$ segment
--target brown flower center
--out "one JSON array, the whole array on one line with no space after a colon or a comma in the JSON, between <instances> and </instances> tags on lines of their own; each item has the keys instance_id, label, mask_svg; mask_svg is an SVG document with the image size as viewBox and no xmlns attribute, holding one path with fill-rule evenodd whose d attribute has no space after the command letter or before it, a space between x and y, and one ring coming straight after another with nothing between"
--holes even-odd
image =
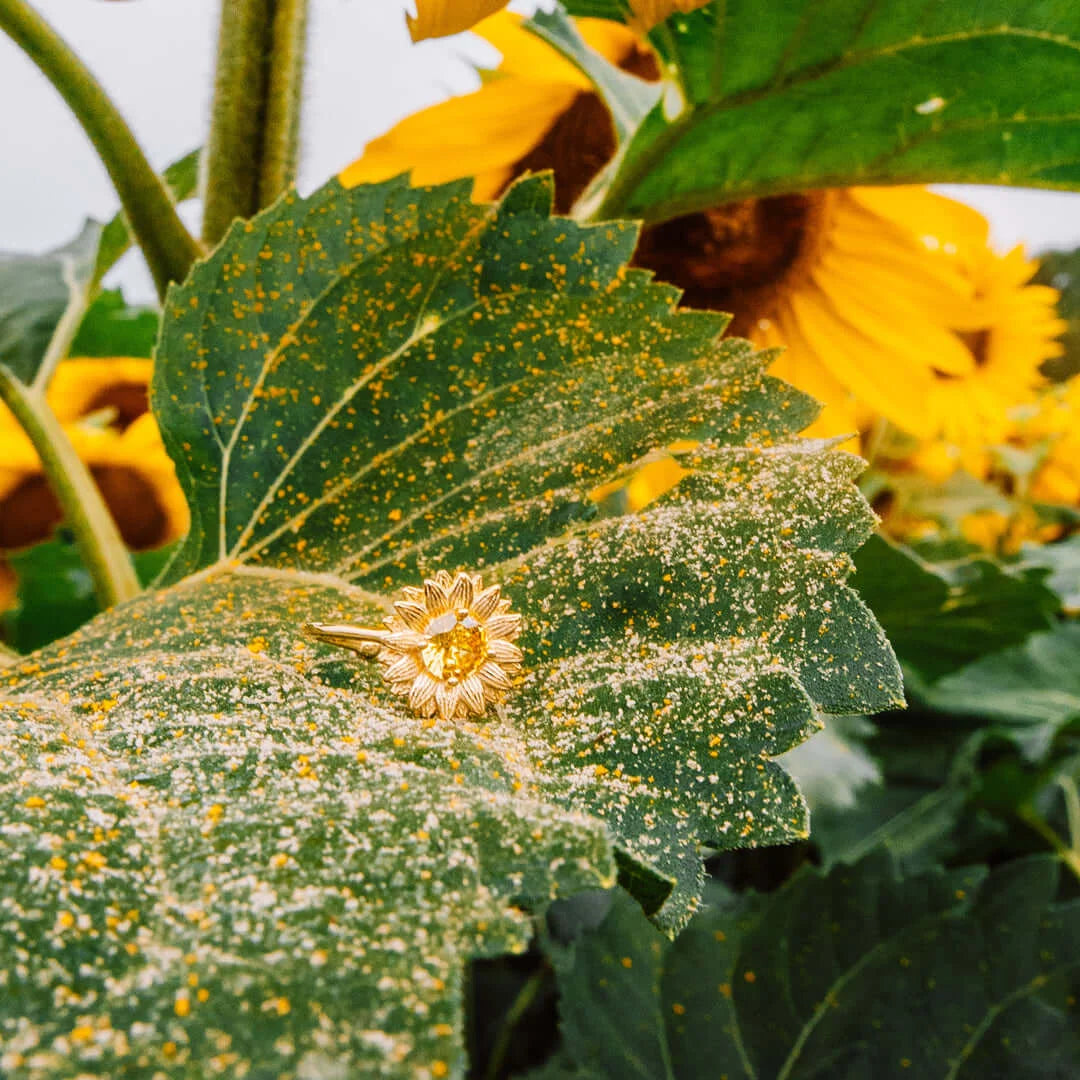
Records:
<instances>
[{"instance_id":1,"label":"brown flower center","mask_svg":"<svg viewBox=\"0 0 1080 1080\"><path fill-rule=\"evenodd\" d=\"M513 166L513 177L529 172L554 171L556 186L555 207L556 213L567 214L593 178L613 155L616 148L616 136L610 116L597 95L587 92L577 94L571 105L559 118L536 146Z\"/></svg>"},{"instance_id":2,"label":"brown flower center","mask_svg":"<svg viewBox=\"0 0 1080 1080\"><path fill-rule=\"evenodd\" d=\"M616 151L616 135L610 115L597 94L590 92L581 92L535 147L512 167L512 179L529 172L550 170L555 174L555 211L565 215ZM648 81L656 81L661 74L653 51L644 47L636 47L617 64L622 70Z\"/></svg>"},{"instance_id":3,"label":"brown flower center","mask_svg":"<svg viewBox=\"0 0 1080 1080\"><path fill-rule=\"evenodd\" d=\"M644 228L633 264L654 271L660 279L683 288L685 305L734 313L733 332L745 335L759 319L771 314L775 287L791 275L812 250L817 217L828 196L824 193L804 193L735 202ZM597 94L582 92L534 148L513 166L512 176L551 169L555 175L555 212L567 213L616 151L616 136L610 116ZM647 80L659 79L659 69L653 52L638 48L620 62L620 68Z\"/></svg>"},{"instance_id":4,"label":"brown flower center","mask_svg":"<svg viewBox=\"0 0 1080 1080\"><path fill-rule=\"evenodd\" d=\"M88 403L84 413L89 414L105 409L110 409L115 417L109 425L120 430L125 430L137 419L149 410L147 386L141 383L117 383L101 389Z\"/></svg>"},{"instance_id":5,"label":"brown flower center","mask_svg":"<svg viewBox=\"0 0 1080 1080\"><path fill-rule=\"evenodd\" d=\"M92 474L127 546L134 549L157 547L167 539L169 522L152 485L134 470L119 466L105 466L91 469ZM22 481L0 502L0 549L18 549L46 540L63 519L62 510L43 477L35 476Z\"/></svg>"},{"instance_id":6,"label":"brown flower center","mask_svg":"<svg viewBox=\"0 0 1080 1080\"><path fill-rule=\"evenodd\" d=\"M454 612L448 612L432 620L424 631L431 641L421 652L423 663L433 677L452 684L460 681L476 671L486 661L488 641L486 631L466 609Z\"/></svg>"},{"instance_id":7,"label":"brown flower center","mask_svg":"<svg viewBox=\"0 0 1080 1080\"><path fill-rule=\"evenodd\" d=\"M794 194L732 203L645 228L634 259L635 264L653 270L660 278L684 289L684 305L734 313L733 331L745 335L756 320L768 312L772 290L794 271L801 258L808 253L817 196L810 194Z\"/></svg>"}]
</instances>

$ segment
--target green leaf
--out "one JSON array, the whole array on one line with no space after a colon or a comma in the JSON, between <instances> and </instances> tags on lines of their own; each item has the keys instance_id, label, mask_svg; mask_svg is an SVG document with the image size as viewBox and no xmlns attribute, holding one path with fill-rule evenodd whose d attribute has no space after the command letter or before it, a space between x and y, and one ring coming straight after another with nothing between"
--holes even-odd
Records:
<instances>
[{"instance_id":1,"label":"green leaf","mask_svg":"<svg viewBox=\"0 0 1080 1080\"><path fill-rule=\"evenodd\" d=\"M1020 553L1020 564L1025 567L1035 567L1050 570L1045 584L1058 595L1065 610L1072 614L1080 613L1080 536L1074 535L1053 544L1025 544Z\"/></svg>"},{"instance_id":2,"label":"green leaf","mask_svg":"<svg viewBox=\"0 0 1080 1080\"><path fill-rule=\"evenodd\" d=\"M1033 635L1023 644L974 663L928 687L915 686L912 691L916 699L941 712L998 720L1000 729L1007 730L1030 758L1036 759L1045 755L1052 741L1062 729L1080 719L1080 624L1062 622L1050 632Z\"/></svg>"},{"instance_id":3,"label":"green leaf","mask_svg":"<svg viewBox=\"0 0 1080 1080\"><path fill-rule=\"evenodd\" d=\"M609 110L620 143L633 133L660 97L661 89L659 84L638 78L620 69L587 45L573 22L557 7L553 12L539 11L525 24L526 28L548 43L590 79Z\"/></svg>"},{"instance_id":4,"label":"green leaf","mask_svg":"<svg viewBox=\"0 0 1080 1080\"><path fill-rule=\"evenodd\" d=\"M100 293L87 309L70 348L70 355L79 357L151 357L159 328L159 315L153 308L144 306L128 306L120 290L107 290Z\"/></svg>"},{"instance_id":5,"label":"green leaf","mask_svg":"<svg viewBox=\"0 0 1080 1080\"><path fill-rule=\"evenodd\" d=\"M117 1072L119 1059L198 1076L226 1036L250 1070L411 1076L463 1071L461 978L466 958L525 947L530 917L556 896L613 884L616 872L646 888L667 924L685 920L701 888L700 842L726 848L805 835L805 807L791 780L772 760L816 727L816 711L869 711L900 700L899 670L878 626L844 579L874 521L852 481L860 463L795 436L816 411L806 398L763 374L772 357L718 338L724 317L675 310L676 292L627 267L636 232L624 223L585 228L550 216L551 183L542 177L517 184L497 207L473 205L467 182L423 191L399 181L347 191L332 183L306 200L291 195L230 235L167 299L155 365L153 403L191 504L192 528L157 589L104 616L14 671L1 738L13 781L3 802L33 824L3 894L27 897L0 936L14 947L74 906L94 921L107 905L140 910L138 923L89 939L71 932L34 960L0 1024L29 1023L46 1047L76 1024L82 1006L55 990L71 962L117 1024L136 1014L144 1024L111 1059L70 1058L82 1069ZM369 663L312 643L300 633L305 620L378 625L397 590L438 569L469 569L500 585L525 622L526 675L499 718L437 723L412 715ZM680 487L639 517L598 519L587 492L688 430L703 440ZM99 844L109 872L83 873L77 898L57 874L44 898L38 872L54 854L41 836L57 836L72 868L88 844ZM210 995L205 1009L185 987L193 969ZM101 841L88 840L82 821L108 821ZM87 775L87 749L62 741L74 729L95 753Z\"/></svg>"},{"instance_id":6,"label":"green leaf","mask_svg":"<svg viewBox=\"0 0 1080 1080\"><path fill-rule=\"evenodd\" d=\"M879 717L873 731L854 745L873 763L880 776L853 789L851 800L819 799L812 807L812 840L824 866L856 862L874 852L885 851L908 871L924 870L939 863L985 857L980 847L988 831L996 836L1002 831L999 822L986 820L971 809L980 780L979 755L990 735L958 724L943 716L912 711Z\"/></svg>"},{"instance_id":7,"label":"green leaf","mask_svg":"<svg viewBox=\"0 0 1080 1080\"><path fill-rule=\"evenodd\" d=\"M1068 1076L1080 1069L1080 1041L1069 983L1080 969L1080 901L1055 904L1059 864L1048 856L1009 863L985 877L981 870L941 871L902 879L887 858L875 858L827 874L805 869L773 895L740 897L734 909L703 912L672 944L646 921L629 897L619 896L601 928L585 935L570 949L551 948L559 974L564 1048L561 1059L532 1077L620 1077L662 1080L766 1077L775 1080L929 1077L967 1078Z\"/></svg>"},{"instance_id":8,"label":"green leaf","mask_svg":"<svg viewBox=\"0 0 1080 1080\"><path fill-rule=\"evenodd\" d=\"M95 615L99 609L91 577L83 564L75 544L65 529L55 538L22 551L7 553L6 558L17 577L17 607L3 614L4 637L20 652L28 653L73 632ZM161 572L171 555L172 547L131 553L139 581L146 585Z\"/></svg>"},{"instance_id":9,"label":"green leaf","mask_svg":"<svg viewBox=\"0 0 1080 1080\"><path fill-rule=\"evenodd\" d=\"M681 72L684 110L669 119L670 109L655 108L633 138L598 216L625 215L660 221L738 199L853 184L975 182L1069 189L1080 183L1080 9L1068 0L1023 5L954 0L923 4L881 4L866 0L767 0L726 0L671 19L654 38Z\"/></svg>"},{"instance_id":10,"label":"green leaf","mask_svg":"<svg viewBox=\"0 0 1080 1080\"><path fill-rule=\"evenodd\" d=\"M72 310L80 317L88 293L101 230L99 225L88 221L74 240L62 247L42 255L0 253L0 368L6 369L10 377L27 386L33 384L46 357L51 341L67 311Z\"/></svg>"},{"instance_id":11,"label":"green leaf","mask_svg":"<svg viewBox=\"0 0 1080 1080\"><path fill-rule=\"evenodd\" d=\"M1034 278L1036 282L1058 289L1061 295L1057 306L1059 316L1068 323L1068 328L1060 339L1064 347L1064 355L1043 361L1042 370L1055 381L1064 381L1080 372L1080 248L1069 251L1053 251L1040 253L1038 270Z\"/></svg>"},{"instance_id":12,"label":"green leaf","mask_svg":"<svg viewBox=\"0 0 1080 1080\"><path fill-rule=\"evenodd\" d=\"M878 768L863 746L861 739L874 732L873 725L863 717L830 717L822 730L780 757L778 761L794 778L810 809L815 828L818 810L828 806L849 807L855 804L857 793L868 784L877 783L881 778Z\"/></svg>"},{"instance_id":13,"label":"green leaf","mask_svg":"<svg viewBox=\"0 0 1080 1080\"><path fill-rule=\"evenodd\" d=\"M857 574L851 581L884 628L901 662L915 669L925 679L933 681L976 660L1023 642L1030 634L1051 628L1052 618L1060 606L1057 596L1041 581L1043 574L1012 570L983 555L936 565L923 561L913 552L875 535L856 555Z\"/></svg>"}]
</instances>

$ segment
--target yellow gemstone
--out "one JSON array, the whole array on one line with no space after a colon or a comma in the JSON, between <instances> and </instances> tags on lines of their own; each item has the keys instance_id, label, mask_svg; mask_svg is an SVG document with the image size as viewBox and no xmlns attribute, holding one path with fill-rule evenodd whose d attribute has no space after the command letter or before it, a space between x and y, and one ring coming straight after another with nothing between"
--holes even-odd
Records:
<instances>
[{"instance_id":1,"label":"yellow gemstone","mask_svg":"<svg viewBox=\"0 0 1080 1080\"><path fill-rule=\"evenodd\" d=\"M487 658L487 634L478 621L465 610L448 612L431 621L424 631L430 642L421 652L424 665L432 677L451 683L459 682L478 669Z\"/></svg>"}]
</instances>

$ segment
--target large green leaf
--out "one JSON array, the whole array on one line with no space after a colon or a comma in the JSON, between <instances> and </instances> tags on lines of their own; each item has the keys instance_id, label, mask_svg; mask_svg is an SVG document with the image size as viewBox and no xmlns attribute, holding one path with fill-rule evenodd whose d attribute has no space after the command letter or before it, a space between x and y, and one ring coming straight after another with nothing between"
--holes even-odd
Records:
<instances>
[{"instance_id":1,"label":"large green leaf","mask_svg":"<svg viewBox=\"0 0 1080 1080\"><path fill-rule=\"evenodd\" d=\"M8 685L4 808L15 821L3 892L19 899L2 927L9 968L27 940L52 927L51 948L19 961L19 992L0 1003L2 1037L29 1029L46 1046L69 1039L40 1069L112 1072L135 1060L176 1075L205 1076L206 1061L226 1051L258 1073L436 1076L462 1073L461 980L466 957L525 946L531 910L564 893L612 883L616 856L628 883L669 922L684 920L699 894L701 841L725 848L805 835L805 807L789 777L770 760L815 729L815 709L868 712L900 699L898 669L878 626L844 579L874 521L852 483L859 462L794 436L815 412L806 398L763 374L769 359L740 342L717 342L724 317L675 311L676 292L624 267L636 237L626 224L586 228L550 216L551 185L543 178L518 184L497 208L472 205L466 184L416 191L401 181L286 200L242 225L167 298L155 369L154 406L191 503L192 528L158 590L108 614L17 668ZM312 644L299 631L304 620L379 622L396 590L439 568L469 568L500 584L524 619L527 674L500 718L438 723L412 716L369 664ZM693 475L646 514L598 520L587 493L653 448L692 430L702 440ZM88 994L126 1037L102 1057L69 1042ZM57 989L77 981L77 1001Z\"/></svg>"},{"instance_id":2,"label":"large green leaf","mask_svg":"<svg viewBox=\"0 0 1080 1080\"><path fill-rule=\"evenodd\" d=\"M1066 726L1080 724L1080 624L1071 622L1058 625L1050 632L1032 636L1026 643L974 663L943 679L931 687L916 687L915 695L917 699L942 712L993 719L999 722L1033 756L1043 755L1057 733Z\"/></svg>"},{"instance_id":3,"label":"large green leaf","mask_svg":"<svg viewBox=\"0 0 1080 1080\"><path fill-rule=\"evenodd\" d=\"M695 12L676 16L652 35L659 50L680 72L685 103L680 112L669 100L653 109L628 147L601 213L618 212L655 221L700 210L724 201L824 187L860 184L957 181L1067 188L1080 185L1080 8L1070 0L1024 3L947 0L931 3L879 3L874 0L718 0ZM588 14L616 14L611 0L579 0L569 8Z\"/></svg>"},{"instance_id":4,"label":"large green leaf","mask_svg":"<svg viewBox=\"0 0 1080 1080\"><path fill-rule=\"evenodd\" d=\"M1080 1068L1080 1041L1070 984L1080 970L1080 901L1054 904L1059 864L1048 856L1014 862L985 877L979 869L930 873L903 880L885 857L820 874L804 870L774 895L740 897L733 909L704 912L672 944L649 923L626 895L618 896L604 924L568 949L552 944L562 995L563 1057L532 1076L552 1080L618 1077L644 1080L852 1078L946 1080L1074 1076Z\"/></svg>"},{"instance_id":5,"label":"large green leaf","mask_svg":"<svg viewBox=\"0 0 1080 1080\"><path fill-rule=\"evenodd\" d=\"M42 255L0 253L0 374L15 382L29 386L34 382L56 328L69 310L78 318L88 297L101 231L100 225L88 221L74 240L62 247Z\"/></svg>"},{"instance_id":6,"label":"large green leaf","mask_svg":"<svg viewBox=\"0 0 1080 1080\"><path fill-rule=\"evenodd\" d=\"M120 290L107 290L100 293L88 307L70 347L70 355L77 357L151 357L159 328L159 314L154 308L146 306L129 306Z\"/></svg>"},{"instance_id":7,"label":"large green leaf","mask_svg":"<svg viewBox=\"0 0 1080 1080\"><path fill-rule=\"evenodd\" d=\"M920 559L917 554L875 535L858 553L853 584L882 624L901 662L915 668L925 679L934 680L980 658L1021 643L1031 634L1051 628L1053 616L1061 606L1058 597L1042 582L1043 572L1005 567L983 554L936 565Z\"/></svg>"},{"instance_id":8,"label":"large green leaf","mask_svg":"<svg viewBox=\"0 0 1080 1080\"><path fill-rule=\"evenodd\" d=\"M6 553L6 561L17 577L17 605L0 616L0 630L7 641L20 652L27 653L73 632L100 610L91 578L68 531L62 528L54 538L24 550ZM145 584L153 580L162 570L170 555L171 547L132 552L132 559L140 581Z\"/></svg>"}]
</instances>

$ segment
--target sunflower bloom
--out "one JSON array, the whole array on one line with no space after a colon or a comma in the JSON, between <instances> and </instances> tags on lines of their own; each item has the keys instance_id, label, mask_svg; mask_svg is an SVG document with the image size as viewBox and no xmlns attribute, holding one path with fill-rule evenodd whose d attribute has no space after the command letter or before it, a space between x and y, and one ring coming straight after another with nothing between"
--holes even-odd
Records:
<instances>
[{"instance_id":1,"label":"sunflower bloom","mask_svg":"<svg viewBox=\"0 0 1080 1080\"><path fill-rule=\"evenodd\" d=\"M829 437L868 430L879 416L920 441L968 447L1007 430L1009 407L1033 395L1039 362L1057 351L1053 339L1061 325L1053 314L1054 290L1024 284L1035 268L1019 251L1000 258L989 249L985 218L964 205L914 186L888 189L854 188L743 200L645 229L635 261L684 289L685 304L733 313L733 331L764 347L781 346L786 350L771 370L827 406L809 434ZM514 176L542 167L554 168L558 209L566 210L616 149L609 119L583 76L506 14L487 19L477 30L504 53L498 77L476 92L416 113L370 145L365 155L341 174L345 183L383 179L412 168L414 181L428 183L475 175L474 197L491 198ZM610 61L648 76L646 47L623 27L581 19L582 32ZM454 152L442 151L449 134Z\"/></svg>"},{"instance_id":2,"label":"sunflower bloom","mask_svg":"<svg viewBox=\"0 0 1080 1080\"><path fill-rule=\"evenodd\" d=\"M408 171L417 185L437 184L472 176L474 180L473 196L478 202L495 198L517 174L549 167L576 151L584 159L573 162L575 178L564 168L557 177L559 210L565 210L615 150L615 129L586 76L540 39L522 28L520 17L504 12L483 21L475 31L504 55L498 77L488 81L479 90L418 111L367 145L364 155L341 172L339 178L345 186L382 181ZM589 46L617 65L651 64L651 56L631 31L617 23L584 18L577 25ZM550 161L544 158L545 141L549 142Z\"/></svg>"},{"instance_id":3,"label":"sunflower bloom","mask_svg":"<svg viewBox=\"0 0 1080 1080\"><path fill-rule=\"evenodd\" d=\"M483 19L505 8L509 0L417 0L417 15L406 17L412 39L417 42L429 38L453 35L472 28ZM645 32L675 13L686 13L704 5L709 0L626 0L630 25L640 32Z\"/></svg>"},{"instance_id":4,"label":"sunflower bloom","mask_svg":"<svg viewBox=\"0 0 1080 1080\"><path fill-rule=\"evenodd\" d=\"M158 547L181 537L188 527L187 507L172 464L146 403L151 361L127 358L118 360L67 360L59 366L47 396L75 449L96 482L126 544L135 550ZM35 449L10 412L0 405L0 611L14 603L13 577L2 559L3 550L16 550L47 540L62 519L62 511L50 489Z\"/></svg>"}]
</instances>

